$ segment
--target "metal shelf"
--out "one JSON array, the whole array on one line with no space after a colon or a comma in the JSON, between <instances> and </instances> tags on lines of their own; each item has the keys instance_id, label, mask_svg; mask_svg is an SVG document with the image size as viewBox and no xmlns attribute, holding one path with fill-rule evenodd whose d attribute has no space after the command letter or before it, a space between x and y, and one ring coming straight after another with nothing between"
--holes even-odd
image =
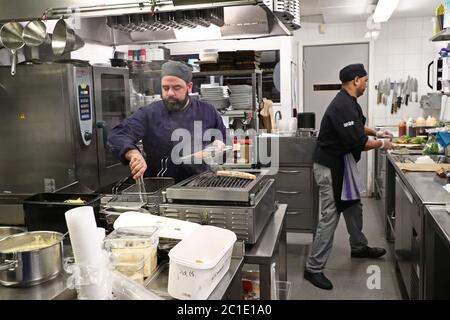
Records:
<instances>
[{"instance_id":1,"label":"metal shelf","mask_svg":"<svg viewBox=\"0 0 450 320\"><path fill-rule=\"evenodd\" d=\"M254 73L259 74L263 73L261 69L253 69L249 70L223 70L198 72L194 72L191 74L195 77L208 76L228 76L249 75Z\"/></svg>"},{"instance_id":2,"label":"metal shelf","mask_svg":"<svg viewBox=\"0 0 450 320\"><path fill-rule=\"evenodd\" d=\"M441 31L430 38L430 40L435 42L438 41L449 41L450 39L450 28L448 28Z\"/></svg>"},{"instance_id":3,"label":"metal shelf","mask_svg":"<svg viewBox=\"0 0 450 320\"><path fill-rule=\"evenodd\" d=\"M248 110L230 110L222 112L219 112L221 115L231 117L246 117L248 113L254 113L254 111L250 109Z\"/></svg>"}]
</instances>

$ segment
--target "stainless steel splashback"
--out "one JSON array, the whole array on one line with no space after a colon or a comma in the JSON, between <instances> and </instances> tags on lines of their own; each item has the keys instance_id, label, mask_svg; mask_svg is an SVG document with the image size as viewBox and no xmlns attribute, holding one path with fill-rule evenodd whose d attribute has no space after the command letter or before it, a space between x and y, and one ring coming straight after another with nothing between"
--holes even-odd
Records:
<instances>
[{"instance_id":1,"label":"stainless steel splashback","mask_svg":"<svg viewBox=\"0 0 450 320\"><path fill-rule=\"evenodd\" d=\"M78 72L84 73L79 80L86 84L88 92L83 99L92 99L92 79L90 67L80 67L69 64L47 64L17 65L17 75L11 77L8 67L0 67L0 144L3 150L0 154L0 192L4 194L31 194L46 191L50 192L79 181L93 190L97 189L97 160L95 136L93 102L90 108L85 107L84 111L78 110L76 78ZM83 121L74 121L84 112Z\"/></svg>"}]
</instances>

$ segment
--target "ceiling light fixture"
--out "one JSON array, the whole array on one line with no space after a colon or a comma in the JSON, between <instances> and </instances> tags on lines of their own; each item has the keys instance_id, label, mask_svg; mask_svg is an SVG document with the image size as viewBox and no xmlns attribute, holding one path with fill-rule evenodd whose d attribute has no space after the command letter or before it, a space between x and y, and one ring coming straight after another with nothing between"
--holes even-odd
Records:
<instances>
[{"instance_id":1,"label":"ceiling light fixture","mask_svg":"<svg viewBox=\"0 0 450 320\"><path fill-rule=\"evenodd\" d=\"M397 6L399 1L400 0L379 0L376 7L373 17L374 22L386 22L390 17Z\"/></svg>"}]
</instances>

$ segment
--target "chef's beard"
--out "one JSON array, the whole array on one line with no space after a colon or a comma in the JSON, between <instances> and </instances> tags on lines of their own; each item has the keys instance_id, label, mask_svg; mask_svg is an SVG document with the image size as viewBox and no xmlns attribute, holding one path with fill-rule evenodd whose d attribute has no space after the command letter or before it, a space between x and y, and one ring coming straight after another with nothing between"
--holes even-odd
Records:
<instances>
[{"instance_id":1,"label":"chef's beard","mask_svg":"<svg viewBox=\"0 0 450 320\"><path fill-rule=\"evenodd\" d=\"M163 98L163 101L165 105L169 112L178 112L183 110L187 105L189 100L189 96L190 95L186 94L185 99L181 100L176 99L172 98Z\"/></svg>"}]
</instances>

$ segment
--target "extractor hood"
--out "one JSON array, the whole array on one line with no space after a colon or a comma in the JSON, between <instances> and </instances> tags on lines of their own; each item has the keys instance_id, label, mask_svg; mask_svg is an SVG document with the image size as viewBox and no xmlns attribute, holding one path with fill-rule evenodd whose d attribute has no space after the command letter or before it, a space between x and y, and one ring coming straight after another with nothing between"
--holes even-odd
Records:
<instances>
[{"instance_id":1,"label":"extractor hood","mask_svg":"<svg viewBox=\"0 0 450 320\"><path fill-rule=\"evenodd\" d=\"M78 22L78 34L85 40L110 45L123 45L149 43L156 42L160 43L201 40L238 39L293 35L292 31L300 28L300 13L299 0L224 0L220 1L196 0L153 0L139 2L135 1L119 0L109 1L106 5L104 1L94 0L45 0L41 1L29 0L20 0L21 6L13 5L18 0L2 0L0 7L0 23L12 20L21 21L26 21L43 17L47 19L70 18Z\"/></svg>"}]
</instances>

